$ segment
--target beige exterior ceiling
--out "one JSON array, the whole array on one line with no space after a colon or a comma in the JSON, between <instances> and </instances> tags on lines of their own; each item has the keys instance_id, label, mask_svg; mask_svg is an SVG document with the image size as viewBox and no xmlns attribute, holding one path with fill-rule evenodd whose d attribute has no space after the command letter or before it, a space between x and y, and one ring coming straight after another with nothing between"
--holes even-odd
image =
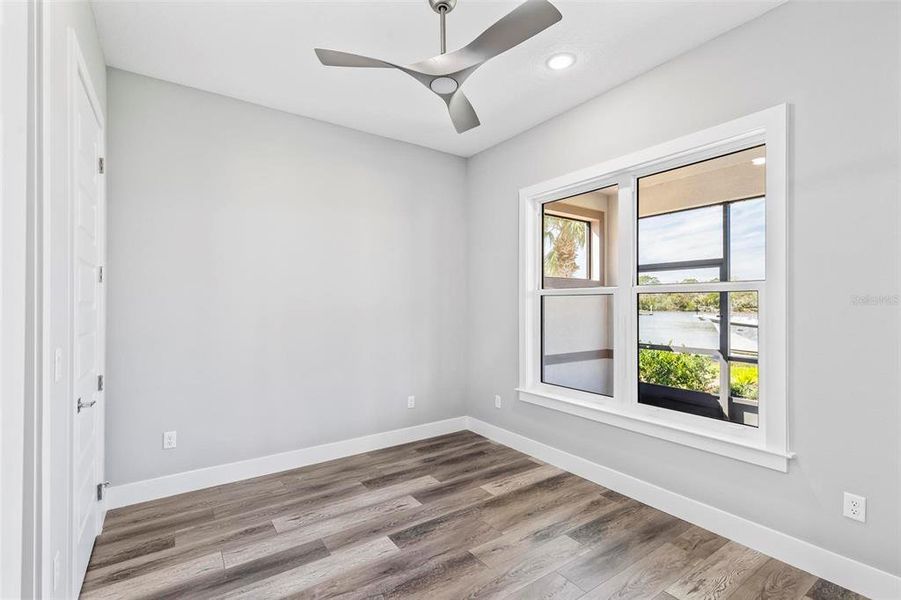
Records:
<instances>
[{"instance_id":1,"label":"beige exterior ceiling","mask_svg":"<svg viewBox=\"0 0 901 600\"><path fill-rule=\"evenodd\" d=\"M610 197L616 198L618 188L614 185L602 189L589 192L557 201L555 204L573 206L590 209L606 211Z\"/></svg>"},{"instance_id":2,"label":"beige exterior ceiling","mask_svg":"<svg viewBox=\"0 0 901 600\"><path fill-rule=\"evenodd\" d=\"M639 182L639 216L642 217L765 195L765 165L755 165L753 159L766 159L765 146L758 146L753 148L641 178Z\"/></svg>"}]
</instances>

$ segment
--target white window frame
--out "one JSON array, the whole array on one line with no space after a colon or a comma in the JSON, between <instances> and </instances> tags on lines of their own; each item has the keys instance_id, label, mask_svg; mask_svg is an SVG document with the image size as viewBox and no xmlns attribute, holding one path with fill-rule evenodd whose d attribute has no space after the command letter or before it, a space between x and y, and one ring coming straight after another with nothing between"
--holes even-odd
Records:
<instances>
[{"instance_id":1,"label":"white window frame","mask_svg":"<svg viewBox=\"0 0 901 600\"><path fill-rule=\"evenodd\" d=\"M786 271L787 267L787 106L783 104L520 190L520 366L518 400L784 472L794 455L789 450L787 411ZM766 281L637 286L636 230L637 179L639 177L766 143ZM758 291L759 310L759 427L752 427L637 403L637 293L691 291L696 287L698 291ZM618 184L617 285L597 288L542 289L541 216L545 203L610 186ZM614 305L614 396L610 397L541 383L541 299L543 295L612 294Z\"/></svg>"}]
</instances>

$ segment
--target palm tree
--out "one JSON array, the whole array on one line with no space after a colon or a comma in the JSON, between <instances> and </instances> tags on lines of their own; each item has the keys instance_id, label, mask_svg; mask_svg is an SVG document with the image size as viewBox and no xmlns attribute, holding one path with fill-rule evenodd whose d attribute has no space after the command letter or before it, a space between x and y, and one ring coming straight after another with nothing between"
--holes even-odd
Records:
<instances>
[{"instance_id":1,"label":"palm tree","mask_svg":"<svg viewBox=\"0 0 901 600\"><path fill-rule=\"evenodd\" d=\"M544 262L545 275L553 277L570 277L579 270L579 265L576 260L579 250L585 246L588 227L584 222L569 219L546 215L544 225L544 235L546 242L550 247L550 251L546 254Z\"/></svg>"}]
</instances>

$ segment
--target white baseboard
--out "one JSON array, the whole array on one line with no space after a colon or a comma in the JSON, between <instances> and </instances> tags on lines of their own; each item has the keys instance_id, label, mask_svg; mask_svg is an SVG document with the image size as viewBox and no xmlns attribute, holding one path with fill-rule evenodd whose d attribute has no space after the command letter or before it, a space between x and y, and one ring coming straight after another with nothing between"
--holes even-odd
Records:
<instances>
[{"instance_id":1,"label":"white baseboard","mask_svg":"<svg viewBox=\"0 0 901 600\"><path fill-rule=\"evenodd\" d=\"M901 578L772 529L609 468L475 418L468 417L467 428L488 438L692 523L815 575L876 600L898 600L901 596Z\"/></svg>"},{"instance_id":2,"label":"white baseboard","mask_svg":"<svg viewBox=\"0 0 901 600\"><path fill-rule=\"evenodd\" d=\"M466 429L467 417L457 417L424 424L301 449L257 458L199 469L136 482L112 486L107 489L105 510L109 510L138 503L287 470L445 434Z\"/></svg>"},{"instance_id":3,"label":"white baseboard","mask_svg":"<svg viewBox=\"0 0 901 600\"><path fill-rule=\"evenodd\" d=\"M467 429L704 528L875 600L901 600L901 578L743 518L502 428L471 417L458 417L449 419L243 461L210 467L112 487L107 490L106 510L255 477Z\"/></svg>"}]
</instances>

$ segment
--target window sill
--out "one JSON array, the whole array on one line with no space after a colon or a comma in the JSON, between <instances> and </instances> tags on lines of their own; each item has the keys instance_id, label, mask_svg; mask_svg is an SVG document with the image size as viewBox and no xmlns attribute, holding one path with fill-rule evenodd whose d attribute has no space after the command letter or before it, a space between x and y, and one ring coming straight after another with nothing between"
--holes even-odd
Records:
<instances>
[{"instance_id":1,"label":"window sill","mask_svg":"<svg viewBox=\"0 0 901 600\"><path fill-rule=\"evenodd\" d=\"M782 472L788 472L788 462L794 455L747 443L726 437L717 433L687 428L643 415L630 412L617 408L572 398L560 393L551 392L544 389L531 389L517 388L519 400L532 404L672 442Z\"/></svg>"}]
</instances>

